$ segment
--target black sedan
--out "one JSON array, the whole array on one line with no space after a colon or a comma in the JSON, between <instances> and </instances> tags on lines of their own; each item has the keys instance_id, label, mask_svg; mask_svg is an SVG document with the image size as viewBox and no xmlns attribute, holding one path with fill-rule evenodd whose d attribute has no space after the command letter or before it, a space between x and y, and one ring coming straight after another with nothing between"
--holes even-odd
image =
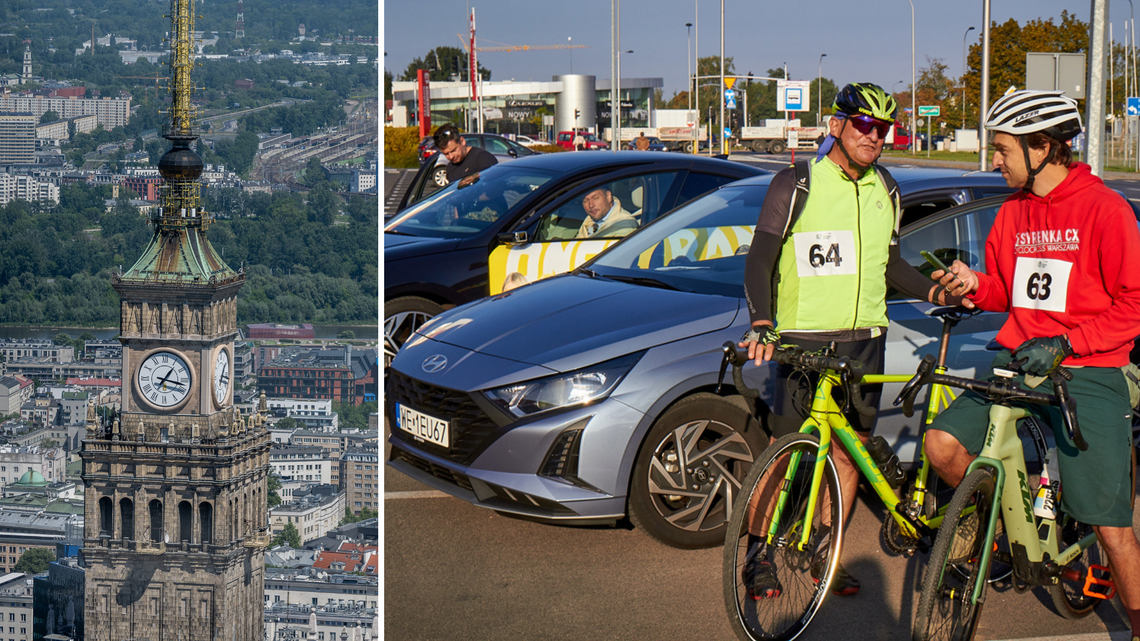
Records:
<instances>
[{"instance_id":1,"label":"black sedan","mask_svg":"<svg viewBox=\"0 0 1140 641\"><path fill-rule=\"evenodd\" d=\"M487 169L474 180L449 185L396 215L385 227L384 246L385 276L385 360L389 361L417 327L444 310L522 284L573 269L635 229L682 204L733 181L769 172L746 164L692 155L668 155L646 152L586 154L549 154L524 158Z\"/></svg>"}]
</instances>

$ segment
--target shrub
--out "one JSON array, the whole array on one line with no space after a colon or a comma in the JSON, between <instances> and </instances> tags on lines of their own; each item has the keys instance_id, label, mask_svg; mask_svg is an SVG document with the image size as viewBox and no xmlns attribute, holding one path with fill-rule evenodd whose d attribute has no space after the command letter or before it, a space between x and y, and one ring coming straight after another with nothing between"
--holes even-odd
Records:
<instances>
[{"instance_id":1,"label":"shrub","mask_svg":"<svg viewBox=\"0 0 1140 641\"><path fill-rule=\"evenodd\" d=\"M419 131L418 127L405 127L401 128L389 127L385 127L384 134L384 148L386 156L390 154L409 153L415 153L420 140Z\"/></svg>"},{"instance_id":2,"label":"shrub","mask_svg":"<svg viewBox=\"0 0 1140 641\"><path fill-rule=\"evenodd\" d=\"M531 147L532 150L544 153L552 153L568 151L563 147L558 145L550 144L544 144L542 145L535 145Z\"/></svg>"}]
</instances>

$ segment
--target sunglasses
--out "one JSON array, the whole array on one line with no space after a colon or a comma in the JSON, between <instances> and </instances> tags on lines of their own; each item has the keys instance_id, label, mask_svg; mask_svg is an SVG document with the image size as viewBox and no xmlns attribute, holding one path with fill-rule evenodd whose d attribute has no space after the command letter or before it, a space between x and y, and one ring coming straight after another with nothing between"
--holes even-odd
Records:
<instances>
[{"instance_id":1,"label":"sunglasses","mask_svg":"<svg viewBox=\"0 0 1140 641\"><path fill-rule=\"evenodd\" d=\"M889 131L893 123L881 121L867 116L858 115L849 117L850 124L862 135L870 135L872 131L877 131L880 139L884 139Z\"/></svg>"}]
</instances>

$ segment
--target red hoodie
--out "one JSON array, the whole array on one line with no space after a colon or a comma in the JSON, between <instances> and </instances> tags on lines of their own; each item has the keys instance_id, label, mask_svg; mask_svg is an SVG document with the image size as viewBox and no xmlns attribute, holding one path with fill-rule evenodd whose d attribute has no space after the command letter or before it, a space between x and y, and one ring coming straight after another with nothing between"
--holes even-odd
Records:
<instances>
[{"instance_id":1,"label":"red hoodie","mask_svg":"<svg viewBox=\"0 0 1140 641\"><path fill-rule=\"evenodd\" d=\"M1023 191L1012 196L1002 205L987 239L986 262L989 273L978 273L979 288L970 298L984 311L1011 312L996 339L1004 346L1013 350L1030 338L1067 334L1075 355L1065 360L1064 365L1110 367L1126 366L1135 339L1140 333L1140 237L1135 216L1126 201L1091 173L1088 164L1072 163L1068 176L1043 198Z\"/></svg>"}]
</instances>

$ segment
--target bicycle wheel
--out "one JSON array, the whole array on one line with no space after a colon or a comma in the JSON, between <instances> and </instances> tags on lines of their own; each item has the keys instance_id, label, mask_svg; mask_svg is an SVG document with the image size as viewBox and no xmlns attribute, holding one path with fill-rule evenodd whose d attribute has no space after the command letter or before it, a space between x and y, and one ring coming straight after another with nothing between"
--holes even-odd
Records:
<instances>
[{"instance_id":1,"label":"bicycle wheel","mask_svg":"<svg viewBox=\"0 0 1140 641\"><path fill-rule=\"evenodd\" d=\"M814 435L796 433L780 438L763 452L749 473L736 500L726 534L722 579L725 603L734 631L744 641L794 639L807 628L822 602L837 566L841 544L841 504L837 473L830 456L826 461L814 513L807 514L813 468L819 456L819 439ZM766 533L781 496L786 497L772 544L765 544L766 536L750 536L750 532ZM806 523L811 524L811 535L805 548L799 549L800 538ZM795 457L799 462L787 481L787 469Z\"/></svg>"},{"instance_id":2,"label":"bicycle wheel","mask_svg":"<svg viewBox=\"0 0 1140 641\"><path fill-rule=\"evenodd\" d=\"M1099 565L1107 568L1107 560L1097 540L1065 567L1057 584L1049 586L1053 602L1059 613L1067 619L1076 619L1085 617L1103 600L1085 595L1083 589L1085 576L1090 565ZM1062 514L1062 523L1058 538L1058 547L1063 550L1093 532L1092 527Z\"/></svg>"},{"instance_id":3,"label":"bicycle wheel","mask_svg":"<svg viewBox=\"0 0 1140 641\"><path fill-rule=\"evenodd\" d=\"M967 641L973 638L983 603L985 584L980 552L985 541L985 530L994 509L995 482L991 470L979 469L968 475L958 487L944 517L923 579L921 596L912 633L914 641L940 640ZM982 592L978 603L971 605L970 600L973 590L982 579Z\"/></svg>"}]
</instances>

